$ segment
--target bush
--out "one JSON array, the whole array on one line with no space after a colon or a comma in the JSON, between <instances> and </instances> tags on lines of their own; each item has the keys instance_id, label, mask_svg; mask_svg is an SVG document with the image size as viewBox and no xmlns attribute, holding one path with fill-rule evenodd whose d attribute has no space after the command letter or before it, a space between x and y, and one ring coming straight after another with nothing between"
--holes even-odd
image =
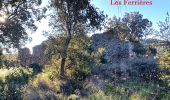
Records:
<instances>
[{"instance_id":1,"label":"bush","mask_svg":"<svg viewBox=\"0 0 170 100\"><path fill-rule=\"evenodd\" d=\"M23 96L24 100L60 100L58 96L58 93L62 92L60 90L61 81L57 79L57 77L56 73L54 69L49 69L47 70L46 70L40 74L39 74L35 77L32 80L26 87L24 90L24 92L22 96Z\"/></svg>"},{"instance_id":2,"label":"bush","mask_svg":"<svg viewBox=\"0 0 170 100\"><path fill-rule=\"evenodd\" d=\"M169 87L170 85L170 51L165 51L162 56L162 57L159 58L160 66L161 70L162 70L160 79L161 79L168 84Z\"/></svg>"},{"instance_id":3,"label":"bush","mask_svg":"<svg viewBox=\"0 0 170 100\"><path fill-rule=\"evenodd\" d=\"M0 73L0 77L1 75L0 80L0 100L20 100L22 98L21 95L22 91L22 87L27 83L28 83L29 80L32 75L32 71L28 69L20 67L14 67L16 68L5 69L1 69L3 72L4 73Z\"/></svg>"},{"instance_id":4,"label":"bush","mask_svg":"<svg viewBox=\"0 0 170 100\"><path fill-rule=\"evenodd\" d=\"M60 86L62 93L68 96L72 94L75 94L76 89L77 90L81 90L83 88L82 85L83 84L80 84L77 82L73 80L67 80L66 83L65 83Z\"/></svg>"},{"instance_id":5,"label":"bush","mask_svg":"<svg viewBox=\"0 0 170 100\"><path fill-rule=\"evenodd\" d=\"M62 96L63 97L59 97L59 95L57 95L54 91L41 89L40 88L29 85L25 88L24 94L21 96L23 96L23 100L66 100L62 98L65 98Z\"/></svg>"},{"instance_id":6,"label":"bush","mask_svg":"<svg viewBox=\"0 0 170 100\"><path fill-rule=\"evenodd\" d=\"M166 87L162 87L158 85L160 84L156 84L152 82L142 82L134 80L129 80L127 83L127 81L123 83L121 83L111 84L110 82L106 82L104 92L108 95L112 95L113 100L165 100L162 98L168 98L168 97L167 93L168 94L170 93Z\"/></svg>"},{"instance_id":7,"label":"bush","mask_svg":"<svg viewBox=\"0 0 170 100\"><path fill-rule=\"evenodd\" d=\"M34 69L33 70L33 74L35 75L41 72L42 72L42 68L44 67L38 64L34 63L32 64L30 64L29 67L30 68Z\"/></svg>"},{"instance_id":8,"label":"bush","mask_svg":"<svg viewBox=\"0 0 170 100\"><path fill-rule=\"evenodd\" d=\"M106 95L103 91L99 90L99 91L93 94L89 95L88 100L113 100L112 95Z\"/></svg>"},{"instance_id":9,"label":"bush","mask_svg":"<svg viewBox=\"0 0 170 100\"><path fill-rule=\"evenodd\" d=\"M136 56L145 55L147 50L146 49L141 43L134 43L133 53L134 52L138 55Z\"/></svg>"},{"instance_id":10,"label":"bush","mask_svg":"<svg viewBox=\"0 0 170 100\"><path fill-rule=\"evenodd\" d=\"M156 56L157 52L156 48L152 46L149 46L149 50L148 50L150 53L150 55Z\"/></svg>"},{"instance_id":11,"label":"bush","mask_svg":"<svg viewBox=\"0 0 170 100\"><path fill-rule=\"evenodd\" d=\"M80 61L79 64L79 66L75 68L74 77L76 80L81 81L85 80L89 75L90 77L91 72L91 68L89 67L89 63L86 61Z\"/></svg>"},{"instance_id":12,"label":"bush","mask_svg":"<svg viewBox=\"0 0 170 100\"><path fill-rule=\"evenodd\" d=\"M140 94L138 93L134 93L130 96L130 100L146 100L146 97L144 97Z\"/></svg>"},{"instance_id":13,"label":"bush","mask_svg":"<svg viewBox=\"0 0 170 100\"><path fill-rule=\"evenodd\" d=\"M78 96L74 94L73 94L69 96L68 99L69 100L80 100L79 96Z\"/></svg>"},{"instance_id":14,"label":"bush","mask_svg":"<svg viewBox=\"0 0 170 100\"><path fill-rule=\"evenodd\" d=\"M159 78L159 75L160 71L159 67L157 63L154 59L145 58L141 58L139 59L133 59L131 62L131 67L130 65L131 69L132 67L131 76L136 76L147 81L156 80L160 79Z\"/></svg>"}]
</instances>

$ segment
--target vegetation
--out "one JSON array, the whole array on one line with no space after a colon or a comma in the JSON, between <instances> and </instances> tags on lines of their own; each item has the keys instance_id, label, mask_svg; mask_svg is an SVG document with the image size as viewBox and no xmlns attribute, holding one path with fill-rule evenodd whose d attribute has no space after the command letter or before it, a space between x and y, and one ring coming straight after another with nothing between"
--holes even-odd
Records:
<instances>
[{"instance_id":1,"label":"vegetation","mask_svg":"<svg viewBox=\"0 0 170 100\"><path fill-rule=\"evenodd\" d=\"M170 37L170 33L169 35L170 31L169 25L170 26L169 14L167 11L167 16L165 20L166 21L160 21L158 24L160 28L160 32L157 34L156 35L160 37L166 41L169 41Z\"/></svg>"},{"instance_id":2,"label":"vegetation","mask_svg":"<svg viewBox=\"0 0 170 100\"><path fill-rule=\"evenodd\" d=\"M143 14L142 16L139 12L133 12L129 13L126 13L121 20L121 18L112 17L114 18L108 19L106 26L105 26L107 30L114 30L114 33L116 33L120 39L127 40L125 39L132 41L139 41L144 35L149 34L149 30L151 30L152 22L145 18L143 18Z\"/></svg>"},{"instance_id":3,"label":"vegetation","mask_svg":"<svg viewBox=\"0 0 170 100\"><path fill-rule=\"evenodd\" d=\"M56 8L56 13L57 17L55 25L58 29L59 32L65 34L65 38L66 36L64 43L61 54L61 63L60 70L61 68L60 75L62 77L64 76L65 64L67 57L67 53L70 42L74 35L79 34L82 30L83 32L86 31L81 28L84 27L84 28L88 25L92 27L93 28L100 28L101 23L103 22L105 17L102 12L98 12L96 8L92 5L90 4L90 0L79 1L75 0L71 1L67 0L53 0L54 7Z\"/></svg>"},{"instance_id":4,"label":"vegetation","mask_svg":"<svg viewBox=\"0 0 170 100\"><path fill-rule=\"evenodd\" d=\"M170 78L169 80L170 74L169 76L170 72L170 67L169 62L170 58L169 60L170 52L169 51L165 51L162 56L162 58L161 56L159 60L160 62L160 67L162 71L161 77L160 78L166 82L167 82L168 86L170 86Z\"/></svg>"},{"instance_id":5,"label":"vegetation","mask_svg":"<svg viewBox=\"0 0 170 100\"><path fill-rule=\"evenodd\" d=\"M34 7L39 5L41 4L40 0L1 0L0 3L0 10L1 14L0 15L1 19L3 19L0 23L0 40L1 48L7 48L7 46L11 47L18 48L26 42L29 38L28 39L28 34L26 30L27 29L29 29L31 31L35 31L36 29L36 27L34 23L36 17L37 19L39 15L40 16L41 16L38 12L36 15L37 10L42 11L39 9L34 9ZM40 19L42 17L38 18Z\"/></svg>"},{"instance_id":6,"label":"vegetation","mask_svg":"<svg viewBox=\"0 0 170 100\"><path fill-rule=\"evenodd\" d=\"M24 86L24 85L28 83L30 79L32 74L32 70L30 69L28 69L20 67L14 67L16 68L4 69L6 68L0 69L0 85L1 83L0 88L0 99L3 100L9 99L13 100L15 99L19 100L23 97L21 96L22 94L22 89Z\"/></svg>"},{"instance_id":7,"label":"vegetation","mask_svg":"<svg viewBox=\"0 0 170 100\"><path fill-rule=\"evenodd\" d=\"M0 0L0 18L3 12L7 17L4 22L0 22L0 100L170 100L170 58L169 37L163 40L154 39L154 43L144 43L144 36L150 34L152 23L147 18L143 18L143 15L138 12L127 13L121 18L114 17L103 24L106 16L91 4L91 0L52 0L50 6L54 8L54 15L50 23L53 24L56 34L51 36L42 44L45 45L44 58L46 63L44 65L40 65L40 63L34 63L30 62L30 65L26 67L20 67L18 57L17 59L17 54L3 54L3 49L20 48L23 42L28 39L28 35L27 30L28 28L35 32L36 27L34 21L39 20L44 16L36 11L45 11L49 8L39 10L38 6L41 4L41 0ZM90 37L86 34L102 27L106 24L103 30L107 30L103 34L109 36L108 40L110 39L111 45L103 42L104 45L113 51L118 51L113 57L110 55L106 55L108 48L102 47L100 43L97 47L92 45L94 41L95 36ZM160 33L162 33L161 37L165 37L165 35L169 35L169 16L167 12L167 16L165 22L160 22ZM122 58L124 59L118 59L114 62L108 61L109 56L111 56L110 58ZM128 48L123 49L119 48L121 44L128 45ZM166 42L167 44L163 46L163 51L159 43ZM116 45L118 49L113 49L112 43ZM128 50L128 57L126 59L126 52ZM113 42L110 38L115 38ZM129 54L130 51L133 54ZM42 59L41 57L36 59Z\"/></svg>"}]
</instances>

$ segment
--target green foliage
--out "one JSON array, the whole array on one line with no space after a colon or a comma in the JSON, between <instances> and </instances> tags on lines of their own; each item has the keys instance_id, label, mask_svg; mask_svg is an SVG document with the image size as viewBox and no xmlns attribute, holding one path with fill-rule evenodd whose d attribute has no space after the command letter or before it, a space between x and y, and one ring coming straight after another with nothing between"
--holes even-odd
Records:
<instances>
[{"instance_id":1,"label":"green foliage","mask_svg":"<svg viewBox=\"0 0 170 100\"><path fill-rule=\"evenodd\" d=\"M75 35L73 39L72 39L68 48L68 55L66 60L65 69L67 73L66 74L67 77L76 79L77 80L83 80L88 76L90 75L91 71L91 67L93 63L93 59L90 54L87 50L88 47L90 43L90 38L84 34L80 34L82 33ZM45 65L45 67L50 69L51 68L55 70L59 73L60 73L60 67L59 67L61 63L60 62L61 58L61 54L63 42L62 40L66 38L65 37L61 35L56 38L53 38L53 39L46 42L47 46L48 46L46 50L46 55L51 59L48 64Z\"/></svg>"},{"instance_id":2,"label":"green foliage","mask_svg":"<svg viewBox=\"0 0 170 100\"><path fill-rule=\"evenodd\" d=\"M32 80L24 89L23 91L23 95L22 95L24 100L31 100L29 99L37 100L41 99L54 100L58 100L58 98L62 98L63 100L64 96L60 97L59 95L56 95L61 92L60 87L60 86L62 82L58 79L57 75L58 75L60 74L56 73L55 68L53 69L54 68L49 68L45 70L43 70L45 71L39 74L35 77Z\"/></svg>"},{"instance_id":3,"label":"green foliage","mask_svg":"<svg viewBox=\"0 0 170 100\"><path fill-rule=\"evenodd\" d=\"M112 95L106 95L103 91L99 91L93 94L89 95L88 100L113 100Z\"/></svg>"},{"instance_id":4,"label":"green foliage","mask_svg":"<svg viewBox=\"0 0 170 100\"><path fill-rule=\"evenodd\" d=\"M89 65L89 62L85 61L80 61L79 64L80 65L76 68L75 69L74 78L77 80L82 81L86 79L91 73L91 68L87 65Z\"/></svg>"},{"instance_id":5,"label":"green foliage","mask_svg":"<svg viewBox=\"0 0 170 100\"><path fill-rule=\"evenodd\" d=\"M53 77L54 78L58 78L59 77L60 69L59 71L60 59L59 61L58 56L53 56L51 60L45 65L45 72L50 73L51 73L50 77L52 78ZM52 75L52 73L53 73L53 74Z\"/></svg>"},{"instance_id":6,"label":"green foliage","mask_svg":"<svg viewBox=\"0 0 170 100\"><path fill-rule=\"evenodd\" d=\"M42 88L36 87L30 85L28 86L27 86L25 90L23 96L22 94L23 98L22 100L67 100L63 98L67 98L65 96L61 95L55 95L57 94L53 91L49 89L44 89L41 87Z\"/></svg>"},{"instance_id":7,"label":"green foliage","mask_svg":"<svg viewBox=\"0 0 170 100\"><path fill-rule=\"evenodd\" d=\"M74 94L73 94L69 96L68 99L69 100L79 100L79 96L78 96Z\"/></svg>"},{"instance_id":8,"label":"green foliage","mask_svg":"<svg viewBox=\"0 0 170 100\"><path fill-rule=\"evenodd\" d=\"M99 12L90 2L92 1L90 0L85 0L81 1L73 0L72 1L68 0L52 0L52 4L56 10L55 20L53 24L55 29L57 26L57 29L60 34L64 34L66 38L65 38L63 47L61 53L60 51L62 60L61 61L60 72L60 76L63 77L65 73L65 62L67 58L68 52L68 50L70 43L73 38L75 36L78 34L85 34L91 31L89 30L92 29L99 29L103 23L105 19L105 14L104 16L103 12Z\"/></svg>"},{"instance_id":9,"label":"green foliage","mask_svg":"<svg viewBox=\"0 0 170 100\"><path fill-rule=\"evenodd\" d=\"M160 78L166 82L167 82L168 86L170 86L170 78L169 80L170 76L170 62L169 64L170 58L170 52L169 51L165 51L161 57L159 59L160 65L161 71L162 69L161 76Z\"/></svg>"},{"instance_id":10,"label":"green foliage","mask_svg":"<svg viewBox=\"0 0 170 100\"><path fill-rule=\"evenodd\" d=\"M4 61L3 57L3 53L1 49L0 47L0 69L3 64L3 59Z\"/></svg>"},{"instance_id":11,"label":"green foliage","mask_svg":"<svg viewBox=\"0 0 170 100\"><path fill-rule=\"evenodd\" d=\"M146 98L137 93L133 93L130 97L130 100L146 100Z\"/></svg>"},{"instance_id":12,"label":"green foliage","mask_svg":"<svg viewBox=\"0 0 170 100\"><path fill-rule=\"evenodd\" d=\"M136 56L141 56L145 55L147 50L146 49L141 43L135 43L134 45L133 52L134 52L138 55Z\"/></svg>"},{"instance_id":13,"label":"green foliage","mask_svg":"<svg viewBox=\"0 0 170 100\"><path fill-rule=\"evenodd\" d=\"M153 80L157 81L159 79L159 75L160 71L159 67L156 61L152 59L146 58L140 58L136 59L133 59L131 63L131 69L132 67L131 76L136 76L140 78L145 80L146 81L155 81Z\"/></svg>"},{"instance_id":14,"label":"green foliage","mask_svg":"<svg viewBox=\"0 0 170 100\"><path fill-rule=\"evenodd\" d=\"M156 35L160 37L161 38L166 41L170 41L170 29L169 25L170 27L170 22L169 18L170 18L169 14L167 11L167 15L164 21L160 21L158 24L159 28L160 26L160 30L159 33L158 31Z\"/></svg>"},{"instance_id":15,"label":"green foliage","mask_svg":"<svg viewBox=\"0 0 170 100\"><path fill-rule=\"evenodd\" d=\"M170 63L169 65L170 57L170 52L169 51L165 51L160 59L161 68L165 69L166 70L170 71Z\"/></svg>"},{"instance_id":16,"label":"green foliage","mask_svg":"<svg viewBox=\"0 0 170 100\"><path fill-rule=\"evenodd\" d=\"M89 23L88 24L94 28L100 28L100 26L104 20L105 18L104 14L102 13L104 12L100 12L92 5L90 4L91 0L85 0L82 2L74 0L72 1L63 0L65 1L59 0L53 0L53 5L57 10L56 14L58 17L57 22L58 26L60 26L60 27L62 31L66 31L66 28L68 28L73 35L74 31L77 35L77 31L79 31L79 29L77 29L79 25L84 24L89 21ZM73 27L61 27L60 25L65 25L64 23L67 22L67 25L71 25ZM70 18L68 21L67 18ZM68 6L65 6L66 5Z\"/></svg>"},{"instance_id":17,"label":"green foliage","mask_svg":"<svg viewBox=\"0 0 170 100\"><path fill-rule=\"evenodd\" d=\"M130 38L128 39L132 41L136 40L134 41L138 40L137 41L141 39L145 34L145 30L146 31L152 26L152 22L147 19L148 18L143 18L143 15L138 12L134 12L130 13L126 13L122 19L123 23L125 23L129 29L130 30L129 33L130 33L128 38Z\"/></svg>"},{"instance_id":18,"label":"green foliage","mask_svg":"<svg viewBox=\"0 0 170 100\"><path fill-rule=\"evenodd\" d=\"M12 100L20 100L22 98L21 95L22 91L22 87L27 83L28 83L29 80L32 75L32 71L28 69L20 67L16 67L16 68L5 69L1 69L2 72L0 74L0 99L3 100L9 99Z\"/></svg>"},{"instance_id":19,"label":"green foliage","mask_svg":"<svg viewBox=\"0 0 170 100\"><path fill-rule=\"evenodd\" d=\"M34 31L36 30L36 26L34 24L35 18L37 18L35 12L40 16L40 15L41 14L36 12L41 12L41 10L37 11L35 10L38 10L33 7L40 5L37 2L40 0L27 0L29 1L23 0L12 0L8 1L4 0L1 0L0 5L0 13L1 11L0 17L5 19L3 20L5 21L0 22L0 34L1 40L0 38L0 43L6 47L8 46L11 47L18 48L22 45L29 39L28 35L26 31L26 29L29 29L30 31ZM33 15L35 15L34 17L33 19ZM27 9L30 8L32 9Z\"/></svg>"},{"instance_id":20,"label":"green foliage","mask_svg":"<svg viewBox=\"0 0 170 100\"><path fill-rule=\"evenodd\" d=\"M119 38L124 40L129 39L127 40L134 42L134 41L138 41L147 33L148 35L148 30L150 30L150 28L152 25L152 23L147 19L142 17L144 16L138 12L133 12L129 13L126 13L121 20L121 18L112 17L114 18L108 20L106 27L107 30L111 30L116 31L113 33L117 33L116 34Z\"/></svg>"},{"instance_id":21,"label":"green foliage","mask_svg":"<svg viewBox=\"0 0 170 100\"><path fill-rule=\"evenodd\" d=\"M104 58L105 54L105 50L106 52L105 48L97 48L99 49L95 52L91 52L91 56L95 62L96 63L102 63L103 61L107 61L106 62L108 61Z\"/></svg>"},{"instance_id":22,"label":"green foliage","mask_svg":"<svg viewBox=\"0 0 170 100\"><path fill-rule=\"evenodd\" d=\"M79 82L72 80L65 80L67 81L60 86L62 93L68 96L72 94L75 94L76 90L82 90L83 88L83 84L79 84Z\"/></svg>"},{"instance_id":23,"label":"green foliage","mask_svg":"<svg viewBox=\"0 0 170 100\"><path fill-rule=\"evenodd\" d=\"M106 62L107 64L107 59L105 57L105 50L106 52L105 48L98 48L97 52L93 52L92 55L96 61L96 62L105 64Z\"/></svg>"},{"instance_id":24,"label":"green foliage","mask_svg":"<svg viewBox=\"0 0 170 100\"><path fill-rule=\"evenodd\" d=\"M51 36L47 39L49 40L42 42L46 45L45 52L44 53L47 58L51 60L52 59L60 59L61 54L64 43L64 41L66 37L63 36L63 35L59 35L55 37Z\"/></svg>"},{"instance_id":25,"label":"green foliage","mask_svg":"<svg viewBox=\"0 0 170 100\"><path fill-rule=\"evenodd\" d=\"M112 99L113 98L117 100L148 100L155 99L162 100L164 98L168 98L167 94L168 94L170 93L166 90L167 88L163 86L161 86L157 84L150 82L148 83L139 81L132 79L134 80L130 80L123 83L117 82L114 83L116 84L111 84L111 82L106 82L105 85L104 92L108 95L112 95Z\"/></svg>"},{"instance_id":26,"label":"green foliage","mask_svg":"<svg viewBox=\"0 0 170 100\"><path fill-rule=\"evenodd\" d=\"M156 56L157 52L156 48L152 46L149 46L150 55Z\"/></svg>"},{"instance_id":27,"label":"green foliage","mask_svg":"<svg viewBox=\"0 0 170 100\"><path fill-rule=\"evenodd\" d=\"M146 49L145 56L154 57L158 56L157 55L157 50L155 46L154 45L153 45L146 46Z\"/></svg>"},{"instance_id":28,"label":"green foliage","mask_svg":"<svg viewBox=\"0 0 170 100\"><path fill-rule=\"evenodd\" d=\"M110 83L106 83L105 86L105 90L106 94L107 94L111 93L116 92L116 91L112 84Z\"/></svg>"},{"instance_id":29,"label":"green foliage","mask_svg":"<svg viewBox=\"0 0 170 100\"><path fill-rule=\"evenodd\" d=\"M30 68L34 69L33 70L33 75L35 75L41 72L42 72L42 68L44 67L38 64L34 63L32 64L30 64L29 67Z\"/></svg>"}]
</instances>

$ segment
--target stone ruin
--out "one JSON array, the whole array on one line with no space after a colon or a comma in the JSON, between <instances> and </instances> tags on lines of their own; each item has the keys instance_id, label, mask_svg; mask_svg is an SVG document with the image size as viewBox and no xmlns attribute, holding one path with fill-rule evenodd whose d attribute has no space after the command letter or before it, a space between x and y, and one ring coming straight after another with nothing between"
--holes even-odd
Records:
<instances>
[{"instance_id":1,"label":"stone ruin","mask_svg":"<svg viewBox=\"0 0 170 100\"><path fill-rule=\"evenodd\" d=\"M31 52L29 48L24 48L20 50L19 51L19 55L18 53L20 65L23 66L28 66L30 64L32 55L31 56Z\"/></svg>"},{"instance_id":2,"label":"stone ruin","mask_svg":"<svg viewBox=\"0 0 170 100\"><path fill-rule=\"evenodd\" d=\"M133 59L136 57L134 51L133 53L134 44L128 41L123 41L118 38L114 33L110 31L111 32L107 32L100 34L94 34L92 37L92 44L90 48L92 50L97 52L99 48L104 48L105 50L103 58L107 61L98 65L94 66L94 72L92 69L92 73L93 71L95 75L96 74L100 73L100 75L103 75L107 77L111 77L115 75L115 73L119 73L124 74L125 78L127 76L127 72L130 68L129 65L129 61Z\"/></svg>"},{"instance_id":3,"label":"stone ruin","mask_svg":"<svg viewBox=\"0 0 170 100\"><path fill-rule=\"evenodd\" d=\"M107 32L100 34L96 34L92 36L92 42L91 49L95 51L96 51L100 48L104 48L105 49L104 58L106 61L107 59L107 64L112 65L118 64L122 67L127 67L126 64L126 62L130 59L134 59L132 58L136 55L135 54L133 51L133 44L131 42L127 41L121 41L121 40L117 38L117 36L111 32Z\"/></svg>"},{"instance_id":4,"label":"stone ruin","mask_svg":"<svg viewBox=\"0 0 170 100\"><path fill-rule=\"evenodd\" d=\"M108 60L107 61L107 64L103 64L106 66L119 66L125 68L127 68L127 64L128 60L133 58L134 54L132 50L133 49L133 45L129 42L125 41L120 41L122 40L118 39L116 35L111 32L104 32L106 33L98 34L94 34L92 37L92 43L91 48L95 51L96 51L100 48L105 48L105 52L104 59ZM46 47L43 43L40 45L36 45L38 46L33 47L33 53L31 54L29 49L28 48L24 48L21 50L20 51L20 64L24 66L27 66L33 63L36 63L40 65L44 65L47 60L46 59L44 53Z\"/></svg>"},{"instance_id":5,"label":"stone ruin","mask_svg":"<svg viewBox=\"0 0 170 100\"><path fill-rule=\"evenodd\" d=\"M32 63L36 63L40 65L44 65L45 61L46 63L45 58L45 54L44 53L45 49L45 45L41 44L42 45L38 45L34 47L33 46L32 60L31 64Z\"/></svg>"},{"instance_id":6,"label":"stone ruin","mask_svg":"<svg viewBox=\"0 0 170 100\"><path fill-rule=\"evenodd\" d=\"M32 55L29 48L24 48L20 50L19 51L19 57L20 65L23 66L29 66L31 64L35 63L40 65L44 65L45 61L46 62L44 53L45 49L45 45L41 44L39 45L38 45L34 47L33 46L33 50Z\"/></svg>"}]
</instances>

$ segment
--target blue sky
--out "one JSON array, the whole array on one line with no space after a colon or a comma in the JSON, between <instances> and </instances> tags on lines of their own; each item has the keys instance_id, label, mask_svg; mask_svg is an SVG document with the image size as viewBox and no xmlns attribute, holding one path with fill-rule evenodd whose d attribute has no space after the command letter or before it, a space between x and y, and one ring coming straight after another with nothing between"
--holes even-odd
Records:
<instances>
[{"instance_id":1,"label":"blue sky","mask_svg":"<svg viewBox=\"0 0 170 100\"><path fill-rule=\"evenodd\" d=\"M110 17L117 16L117 17L121 17L123 16L125 12L131 12L138 11L142 14L144 18L148 18L149 20L153 22L153 26L155 29L159 29L159 26L158 28L157 23L160 21L164 21L166 17L166 13L169 12L170 14L170 0L152 0L152 5L138 5L134 6L130 5L119 5L121 6L112 5L110 4L110 0L92 0L92 3L98 8ZM38 27L39 26L37 31L35 32L37 33L32 34L32 42L25 44L27 45L25 46L30 48L34 46L39 44L47 38L42 35L42 32L48 29L48 22L49 18L41 20L41 23L37 23ZM46 5L44 4L48 3L47 0L42 4ZM121 1L123 2L123 0L118 0ZM141 1L145 1L147 0L143 0ZM133 0L128 0L131 1ZM137 1L139 0L134 0Z\"/></svg>"},{"instance_id":2,"label":"blue sky","mask_svg":"<svg viewBox=\"0 0 170 100\"><path fill-rule=\"evenodd\" d=\"M144 19L145 18L149 18L148 19L153 22L153 27L158 29L157 22L165 20L166 16L166 13L169 12L170 12L170 0L152 0L152 5L135 5L137 6L131 5L119 5L121 6L114 5L110 5L110 0L93 0L93 2L92 3L101 10L104 11L105 14L109 15L109 17L115 16L119 17L123 16L125 12L130 12L139 11L139 13L143 14ZM123 2L125 0L118 0ZM134 1L139 1L137 0L133 0ZM143 0L141 1L145 1L147 0ZM129 1L133 1L131 0L129 0ZM116 0L112 0L114 1Z\"/></svg>"}]
</instances>

